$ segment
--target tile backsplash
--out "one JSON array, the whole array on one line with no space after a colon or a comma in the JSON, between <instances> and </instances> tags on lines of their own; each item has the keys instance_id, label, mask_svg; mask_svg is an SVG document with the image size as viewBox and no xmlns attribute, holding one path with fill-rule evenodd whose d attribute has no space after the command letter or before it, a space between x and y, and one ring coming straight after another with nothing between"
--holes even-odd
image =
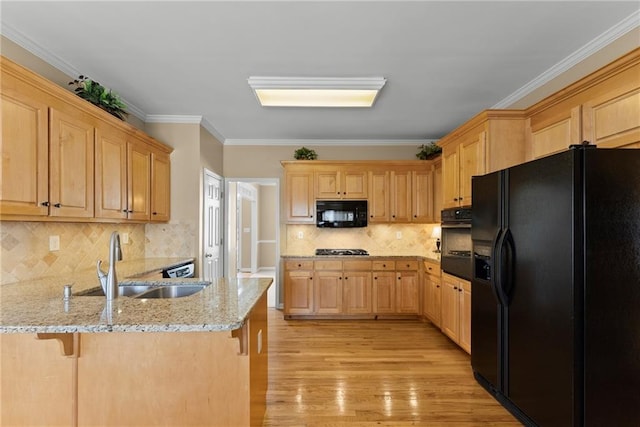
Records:
<instances>
[{"instance_id":1,"label":"tile backsplash","mask_svg":"<svg viewBox=\"0 0 640 427\"><path fill-rule=\"evenodd\" d=\"M129 244L122 243L123 259L141 258L145 256L145 224L62 223L50 222L16 222L2 221L0 225L0 284L4 284L41 277L67 273L92 268L99 259L108 262L108 250L111 232L119 231L122 241L122 233L129 233ZM60 249L56 251L49 251L49 236L59 236Z\"/></svg>"},{"instance_id":2,"label":"tile backsplash","mask_svg":"<svg viewBox=\"0 0 640 427\"><path fill-rule=\"evenodd\" d=\"M282 253L288 255L313 255L316 248L345 248L364 249L368 251L370 255L379 256L400 256L404 255L423 256L432 255L436 247L436 239L431 238L432 229L439 224L372 224L363 228L324 229L311 225L286 225L286 245Z\"/></svg>"},{"instance_id":3,"label":"tile backsplash","mask_svg":"<svg viewBox=\"0 0 640 427\"><path fill-rule=\"evenodd\" d=\"M185 221L173 221L169 223L154 224L150 223L145 225L145 257L196 257L197 249L195 246L198 241L196 236L198 228L196 224Z\"/></svg>"}]
</instances>

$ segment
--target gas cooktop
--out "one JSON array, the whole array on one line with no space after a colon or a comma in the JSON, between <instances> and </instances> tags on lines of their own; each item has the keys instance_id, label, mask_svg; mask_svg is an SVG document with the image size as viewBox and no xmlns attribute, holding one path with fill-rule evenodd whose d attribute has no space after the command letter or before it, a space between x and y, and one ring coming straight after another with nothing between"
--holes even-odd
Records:
<instances>
[{"instance_id":1,"label":"gas cooktop","mask_svg":"<svg viewBox=\"0 0 640 427\"><path fill-rule=\"evenodd\" d=\"M352 255L365 256L369 255L367 251L362 249L316 249L316 255L321 256L319 255L328 256L337 256Z\"/></svg>"}]
</instances>

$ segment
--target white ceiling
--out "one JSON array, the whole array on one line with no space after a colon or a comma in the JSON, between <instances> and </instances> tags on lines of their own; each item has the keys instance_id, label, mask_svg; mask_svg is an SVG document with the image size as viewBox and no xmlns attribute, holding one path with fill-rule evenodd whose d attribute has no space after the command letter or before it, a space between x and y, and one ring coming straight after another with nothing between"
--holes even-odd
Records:
<instances>
[{"instance_id":1,"label":"white ceiling","mask_svg":"<svg viewBox=\"0 0 640 427\"><path fill-rule=\"evenodd\" d=\"M148 121L188 121L202 117L203 124L225 143L259 140L359 140L410 141L440 138L484 108L504 108L529 92L551 70L563 71L592 49L639 26L639 1L499 1L495 2L475 1L225 1L15 2L1 1L2 34L71 75L86 74L123 96L133 113ZM264 108L259 105L247 83L248 76L386 77L387 82L373 109Z\"/></svg>"}]
</instances>

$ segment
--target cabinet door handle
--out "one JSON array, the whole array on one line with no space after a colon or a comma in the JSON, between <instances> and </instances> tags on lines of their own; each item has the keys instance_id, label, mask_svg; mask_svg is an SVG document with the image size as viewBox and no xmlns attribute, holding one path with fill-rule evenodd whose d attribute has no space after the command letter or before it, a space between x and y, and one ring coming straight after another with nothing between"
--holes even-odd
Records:
<instances>
[{"instance_id":1,"label":"cabinet door handle","mask_svg":"<svg viewBox=\"0 0 640 427\"><path fill-rule=\"evenodd\" d=\"M135 211L131 210L126 211L129 213L133 213Z\"/></svg>"},{"instance_id":2,"label":"cabinet door handle","mask_svg":"<svg viewBox=\"0 0 640 427\"><path fill-rule=\"evenodd\" d=\"M53 205L55 208L61 208L61 203L57 203Z\"/></svg>"},{"instance_id":3,"label":"cabinet door handle","mask_svg":"<svg viewBox=\"0 0 640 427\"><path fill-rule=\"evenodd\" d=\"M301 267L301 264L298 264L298 267Z\"/></svg>"},{"instance_id":4,"label":"cabinet door handle","mask_svg":"<svg viewBox=\"0 0 640 427\"><path fill-rule=\"evenodd\" d=\"M154 212L151 214L156 215L157 215L157 212Z\"/></svg>"},{"instance_id":5,"label":"cabinet door handle","mask_svg":"<svg viewBox=\"0 0 640 427\"><path fill-rule=\"evenodd\" d=\"M436 285L436 288L440 288L440 285Z\"/></svg>"},{"instance_id":6,"label":"cabinet door handle","mask_svg":"<svg viewBox=\"0 0 640 427\"><path fill-rule=\"evenodd\" d=\"M339 280L342 280L342 277L340 277Z\"/></svg>"},{"instance_id":7,"label":"cabinet door handle","mask_svg":"<svg viewBox=\"0 0 640 427\"><path fill-rule=\"evenodd\" d=\"M50 206L50 202L48 201L43 201L45 202L41 202L41 206L48 207Z\"/></svg>"},{"instance_id":8,"label":"cabinet door handle","mask_svg":"<svg viewBox=\"0 0 640 427\"><path fill-rule=\"evenodd\" d=\"M377 280L378 278L379 277L374 277L374 280Z\"/></svg>"},{"instance_id":9,"label":"cabinet door handle","mask_svg":"<svg viewBox=\"0 0 640 427\"><path fill-rule=\"evenodd\" d=\"M455 290L457 290L457 287L452 288Z\"/></svg>"},{"instance_id":10,"label":"cabinet door handle","mask_svg":"<svg viewBox=\"0 0 640 427\"><path fill-rule=\"evenodd\" d=\"M414 215L414 218L417 218L417 215Z\"/></svg>"},{"instance_id":11,"label":"cabinet door handle","mask_svg":"<svg viewBox=\"0 0 640 427\"><path fill-rule=\"evenodd\" d=\"M458 198L455 198L452 200L457 201L458 201Z\"/></svg>"},{"instance_id":12,"label":"cabinet door handle","mask_svg":"<svg viewBox=\"0 0 640 427\"><path fill-rule=\"evenodd\" d=\"M348 280L348 277L345 277L345 280Z\"/></svg>"}]
</instances>

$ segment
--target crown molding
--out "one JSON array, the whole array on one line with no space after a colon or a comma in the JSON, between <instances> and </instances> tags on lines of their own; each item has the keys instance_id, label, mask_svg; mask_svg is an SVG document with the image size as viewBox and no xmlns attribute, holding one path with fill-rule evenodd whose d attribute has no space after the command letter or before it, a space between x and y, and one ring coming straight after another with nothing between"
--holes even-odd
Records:
<instances>
[{"instance_id":1,"label":"crown molding","mask_svg":"<svg viewBox=\"0 0 640 427\"><path fill-rule=\"evenodd\" d=\"M301 145L320 146L415 146L438 141L434 139L398 140L354 139L328 140L320 139L226 139L223 145L236 146L297 146Z\"/></svg>"},{"instance_id":2,"label":"crown molding","mask_svg":"<svg viewBox=\"0 0 640 427\"><path fill-rule=\"evenodd\" d=\"M185 124L200 124L202 120L202 116L196 115L145 115L144 121L148 123L162 123Z\"/></svg>"},{"instance_id":3,"label":"crown molding","mask_svg":"<svg viewBox=\"0 0 640 427\"><path fill-rule=\"evenodd\" d=\"M206 130L216 139L223 144L225 143L225 139L207 119L199 115L146 115L144 121L147 123L157 123L190 124L198 124Z\"/></svg>"},{"instance_id":4,"label":"crown molding","mask_svg":"<svg viewBox=\"0 0 640 427\"><path fill-rule=\"evenodd\" d=\"M562 60L490 108L493 109L503 109L508 107L537 89L549 82L595 53L613 42L622 36L640 26L640 9L632 14Z\"/></svg>"}]
</instances>

